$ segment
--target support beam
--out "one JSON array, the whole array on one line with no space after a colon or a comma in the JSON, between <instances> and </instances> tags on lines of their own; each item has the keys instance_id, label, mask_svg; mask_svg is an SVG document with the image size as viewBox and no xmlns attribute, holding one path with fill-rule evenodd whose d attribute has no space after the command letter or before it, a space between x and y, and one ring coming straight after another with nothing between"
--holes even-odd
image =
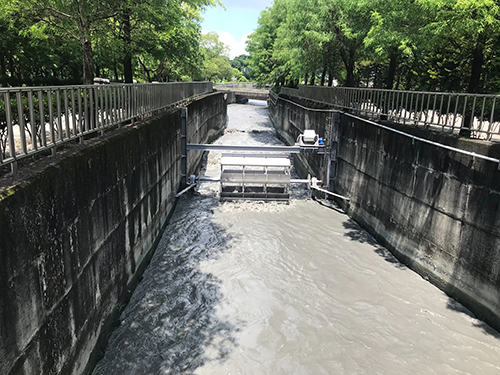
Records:
<instances>
[{"instance_id":1,"label":"support beam","mask_svg":"<svg viewBox=\"0 0 500 375\"><path fill-rule=\"evenodd\" d=\"M317 147L313 146L309 147L299 146L258 146L236 145L203 144L187 144L187 150L210 151L224 151L247 152L265 152L290 153L290 154L297 153L311 153L324 154L325 151L323 146Z\"/></svg>"}]
</instances>

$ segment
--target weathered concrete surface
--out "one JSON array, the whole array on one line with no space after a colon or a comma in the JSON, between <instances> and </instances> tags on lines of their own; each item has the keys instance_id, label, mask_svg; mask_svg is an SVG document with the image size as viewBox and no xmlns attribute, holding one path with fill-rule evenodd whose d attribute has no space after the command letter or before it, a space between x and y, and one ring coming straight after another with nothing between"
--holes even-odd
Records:
<instances>
[{"instance_id":1,"label":"weathered concrete surface","mask_svg":"<svg viewBox=\"0 0 500 375\"><path fill-rule=\"evenodd\" d=\"M180 175L180 109L175 109L132 127L125 128L57 163L35 173L27 180L11 189L0 192L0 329L0 373L9 375L26 374L82 374L100 335L105 333L117 311L117 304L128 296L151 255L151 251L174 206L173 196L179 187ZM192 103L188 107L192 118L190 125L202 140L208 141L221 131L226 122L226 107L222 94L213 94Z\"/></svg>"},{"instance_id":2,"label":"weathered concrete surface","mask_svg":"<svg viewBox=\"0 0 500 375\"><path fill-rule=\"evenodd\" d=\"M220 136L226 124L227 116L227 97L222 93L217 93L206 97L203 101L195 101L189 105L188 109L187 132L187 137L188 143L210 143ZM203 151L190 151L188 154L188 173L195 173L199 168L203 154Z\"/></svg>"},{"instance_id":3,"label":"weathered concrete surface","mask_svg":"<svg viewBox=\"0 0 500 375\"><path fill-rule=\"evenodd\" d=\"M475 314L496 328L500 328L500 174L497 164L420 142L413 143L410 138L374 126L362 121L343 116L339 136L339 158L336 188L338 193L351 197L351 203L343 206L349 214L405 263L471 309ZM290 143L292 138L286 134L296 134L294 118L302 119L306 128L313 128L322 135L330 125L328 119L312 121L310 113L288 102L279 100L270 110L274 123L282 137ZM442 134L438 135L398 125L398 129L447 144L492 156L498 156L498 145L468 140L462 140ZM324 175L324 160L318 159L308 166L318 175Z\"/></svg>"}]
</instances>

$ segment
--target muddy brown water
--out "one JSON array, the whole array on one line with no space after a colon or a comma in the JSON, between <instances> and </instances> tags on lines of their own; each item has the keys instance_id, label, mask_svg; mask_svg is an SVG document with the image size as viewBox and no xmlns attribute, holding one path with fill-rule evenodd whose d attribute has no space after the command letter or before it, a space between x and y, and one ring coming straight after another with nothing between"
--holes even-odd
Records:
<instances>
[{"instance_id":1,"label":"muddy brown water","mask_svg":"<svg viewBox=\"0 0 500 375\"><path fill-rule=\"evenodd\" d=\"M148 269L121 317L121 324L113 333L104 357L97 366L93 374L455 374L500 374L500 335L442 292L403 265L333 204L310 199L306 188L294 187L290 204L247 202L218 202L218 183L203 183L195 194L183 196ZM225 135L216 142L227 144L278 144L263 103L251 101L249 105L230 105L228 111L230 120ZM215 176L218 172L220 155L212 151L206 161L205 175Z\"/></svg>"}]
</instances>

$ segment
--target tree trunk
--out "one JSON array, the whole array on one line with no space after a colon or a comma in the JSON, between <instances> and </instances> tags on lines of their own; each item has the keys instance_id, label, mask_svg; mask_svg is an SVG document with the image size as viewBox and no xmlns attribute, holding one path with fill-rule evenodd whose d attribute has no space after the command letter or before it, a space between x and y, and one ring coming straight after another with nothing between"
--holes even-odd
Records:
<instances>
[{"instance_id":1,"label":"tree trunk","mask_svg":"<svg viewBox=\"0 0 500 375\"><path fill-rule=\"evenodd\" d=\"M120 82L119 77L116 64L115 62L114 66L115 82L119 82L119 80Z\"/></svg>"},{"instance_id":2,"label":"tree trunk","mask_svg":"<svg viewBox=\"0 0 500 375\"><path fill-rule=\"evenodd\" d=\"M386 89L392 90L394 87L394 82L396 73L397 65L397 51L396 49L392 49L390 56L389 67L388 73L386 81Z\"/></svg>"},{"instance_id":3,"label":"tree trunk","mask_svg":"<svg viewBox=\"0 0 500 375\"><path fill-rule=\"evenodd\" d=\"M471 60L471 73L467 90L468 93L474 94L479 93L480 86L480 82L482 71L482 67L484 63L484 46L480 37L475 46L472 52ZM474 115L469 108L466 115L463 120L462 127L459 133L460 136L469 137L471 136L471 132L470 127L473 120Z\"/></svg>"},{"instance_id":4,"label":"tree trunk","mask_svg":"<svg viewBox=\"0 0 500 375\"><path fill-rule=\"evenodd\" d=\"M147 76L147 79L150 84L152 82L151 75L151 71L148 69L147 68L140 58L138 60L141 65L143 69L143 70ZM212 77L209 77L209 81L211 81Z\"/></svg>"},{"instance_id":5,"label":"tree trunk","mask_svg":"<svg viewBox=\"0 0 500 375\"><path fill-rule=\"evenodd\" d=\"M305 75L304 82L306 86L308 84L308 80L309 76L307 72Z\"/></svg>"},{"instance_id":6,"label":"tree trunk","mask_svg":"<svg viewBox=\"0 0 500 375\"><path fill-rule=\"evenodd\" d=\"M324 67L322 73L321 79L320 86L324 86L325 84L327 69L328 68Z\"/></svg>"},{"instance_id":7,"label":"tree trunk","mask_svg":"<svg viewBox=\"0 0 500 375\"><path fill-rule=\"evenodd\" d=\"M353 87L354 85L354 63L349 62L345 67L346 67L346 75L345 86L348 87Z\"/></svg>"},{"instance_id":8,"label":"tree trunk","mask_svg":"<svg viewBox=\"0 0 500 375\"><path fill-rule=\"evenodd\" d=\"M15 65L14 58L12 55L9 60L10 73L11 77L17 78L17 75Z\"/></svg>"},{"instance_id":9,"label":"tree trunk","mask_svg":"<svg viewBox=\"0 0 500 375\"><path fill-rule=\"evenodd\" d=\"M473 51L472 52L471 73L467 91L469 93L479 93L480 84L480 80L482 72L482 67L484 63L484 47L480 40L478 41Z\"/></svg>"},{"instance_id":10,"label":"tree trunk","mask_svg":"<svg viewBox=\"0 0 500 375\"><path fill-rule=\"evenodd\" d=\"M125 83L133 83L132 59L131 40L131 29L130 14L130 10L127 6L123 12L123 16L122 20L123 24L124 50L124 75Z\"/></svg>"},{"instance_id":11,"label":"tree trunk","mask_svg":"<svg viewBox=\"0 0 500 375\"><path fill-rule=\"evenodd\" d=\"M93 84L94 76L94 66L92 46L90 40L84 37L81 43L82 56L83 68L83 84L88 85Z\"/></svg>"},{"instance_id":12,"label":"tree trunk","mask_svg":"<svg viewBox=\"0 0 500 375\"><path fill-rule=\"evenodd\" d=\"M333 80L334 78L333 73L333 69L330 69L328 75L328 86L331 87L333 86Z\"/></svg>"},{"instance_id":13,"label":"tree trunk","mask_svg":"<svg viewBox=\"0 0 500 375\"><path fill-rule=\"evenodd\" d=\"M6 77L6 67L5 56L3 53L0 57L0 70L2 77Z\"/></svg>"},{"instance_id":14,"label":"tree trunk","mask_svg":"<svg viewBox=\"0 0 500 375\"><path fill-rule=\"evenodd\" d=\"M408 69L406 81L406 85L405 89L408 91L411 90L412 86L412 71L411 67L409 68Z\"/></svg>"}]
</instances>

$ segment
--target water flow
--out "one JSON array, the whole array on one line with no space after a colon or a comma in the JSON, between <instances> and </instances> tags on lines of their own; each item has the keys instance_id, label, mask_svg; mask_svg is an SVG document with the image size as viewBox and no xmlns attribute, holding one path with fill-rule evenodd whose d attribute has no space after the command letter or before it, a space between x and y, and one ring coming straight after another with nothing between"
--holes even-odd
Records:
<instances>
[{"instance_id":1,"label":"water flow","mask_svg":"<svg viewBox=\"0 0 500 375\"><path fill-rule=\"evenodd\" d=\"M247 202L219 203L217 183L203 183L195 195L182 197L177 209L142 280L121 317L121 323L112 336L103 360L97 366L94 374L396 374L500 374L500 342L498 333L474 317L464 308L399 262L335 206L308 199L309 193L304 187L293 188L291 204ZM248 105L231 105L228 110L230 121L225 135L216 142L227 144L279 144L268 120L266 107L253 102ZM212 152L208 156L204 173L213 176L218 175L220 155Z\"/></svg>"}]
</instances>

